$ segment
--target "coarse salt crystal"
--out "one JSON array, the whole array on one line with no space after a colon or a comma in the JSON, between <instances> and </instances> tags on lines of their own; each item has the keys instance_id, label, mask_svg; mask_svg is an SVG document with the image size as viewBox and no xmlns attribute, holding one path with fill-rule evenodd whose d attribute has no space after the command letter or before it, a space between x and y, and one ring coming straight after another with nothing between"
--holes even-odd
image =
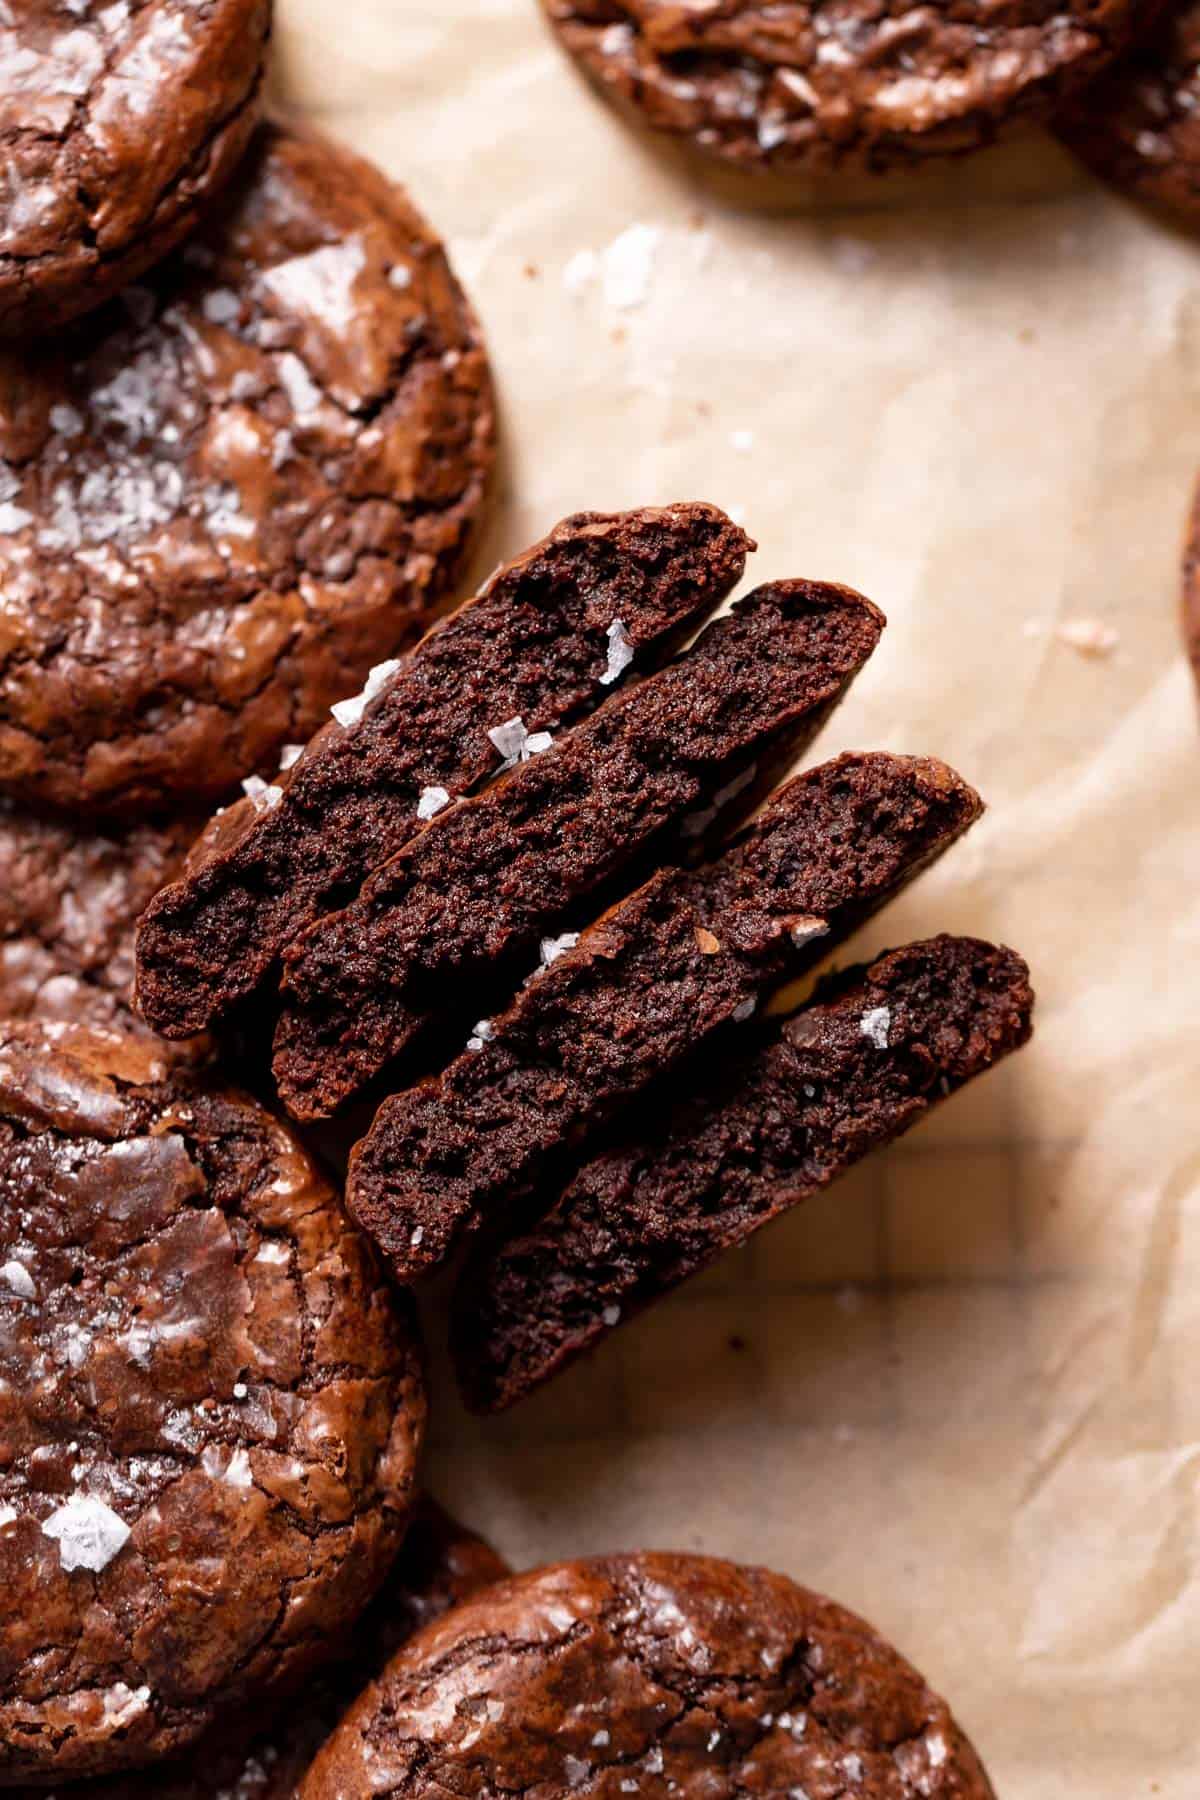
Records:
<instances>
[{"instance_id":1,"label":"coarse salt crystal","mask_svg":"<svg viewBox=\"0 0 1200 1800\"><path fill-rule=\"evenodd\" d=\"M303 753L304 746L297 744L285 744L281 752L279 770L282 773L291 769Z\"/></svg>"},{"instance_id":2,"label":"coarse salt crystal","mask_svg":"<svg viewBox=\"0 0 1200 1800\"><path fill-rule=\"evenodd\" d=\"M235 1400L244 1400L248 1395L248 1388L245 1383L239 1381L234 1384L232 1390L232 1395Z\"/></svg>"},{"instance_id":3,"label":"coarse salt crystal","mask_svg":"<svg viewBox=\"0 0 1200 1800\"><path fill-rule=\"evenodd\" d=\"M11 1290L22 1297L29 1299L36 1299L36 1289L33 1279L25 1265L14 1259L5 1263L0 1271Z\"/></svg>"},{"instance_id":4,"label":"coarse salt crystal","mask_svg":"<svg viewBox=\"0 0 1200 1800\"><path fill-rule=\"evenodd\" d=\"M815 916L796 921L790 928L790 934L795 947L800 950L810 943L829 934L830 926L826 920Z\"/></svg>"},{"instance_id":5,"label":"coarse salt crystal","mask_svg":"<svg viewBox=\"0 0 1200 1800\"><path fill-rule=\"evenodd\" d=\"M654 262L661 236L659 228L643 223L635 223L622 232L604 252L602 259L603 296L609 305L619 310L630 310L641 306L648 297Z\"/></svg>"},{"instance_id":6,"label":"coarse salt crystal","mask_svg":"<svg viewBox=\"0 0 1200 1800\"><path fill-rule=\"evenodd\" d=\"M601 1316L603 1323L610 1328L614 1327L619 1323L621 1316L621 1307L614 1303L604 1306Z\"/></svg>"},{"instance_id":7,"label":"coarse salt crystal","mask_svg":"<svg viewBox=\"0 0 1200 1800\"><path fill-rule=\"evenodd\" d=\"M756 1009L757 1003L756 997L751 996L734 1008L731 1016L734 1022L743 1022L752 1017Z\"/></svg>"},{"instance_id":8,"label":"coarse salt crystal","mask_svg":"<svg viewBox=\"0 0 1200 1800\"><path fill-rule=\"evenodd\" d=\"M491 1041L494 1037L494 1029L490 1019L485 1018L478 1021L473 1027L472 1034L468 1039L467 1046L469 1050L476 1051L482 1049L485 1043Z\"/></svg>"},{"instance_id":9,"label":"coarse salt crystal","mask_svg":"<svg viewBox=\"0 0 1200 1800\"><path fill-rule=\"evenodd\" d=\"M888 1048L890 1027L892 1022L890 1009L884 1005L866 1010L860 1020L860 1034L870 1040L875 1047L881 1050Z\"/></svg>"},{"instance_id":10,"label":"coarse salt crystal","mask_svg":"<svg viewBox=\"0 0 1200 1800\"><path fill-rule=\"evenodd\" d=\"M549 966L578 943L580 934L576 932L566 932L557 937L545 937L540 940L540 960L544 966Z\"/></svg>"},{"instance_id":11,"label":"coarse salt crystal","mask_svg":"<svg viewBox=\"0 0 1200 1800\"><path fill-rule=\"evenodd\" d=\"M424 1227L418 1226L412 1233L410 1237L410 1246L415 1249L419 1247L424 1237Z\"/></svg>"},{"instance_id":12,"label":"coarse salt crystal","mask_svg":"<svg viewBox=\"0 0 1200 1800\"><path fill-rule=\"evenodd\" d=\"M361 720L369 704L383 689L392 676L401 666L400 659L391 659L371 668L366 683L359 693L335 704L330 709L333 716L342 727L348 727Z\"/></svg>"},{"instance_id":13,"label":"coarse salt crystal","mask_svg":"<svg viewBox=\"0 0 1200 1800\"><path fill-rule=\"evenodd\" d=\"M528 734L522 716L518 715L487 731L487 736L503 760L501 769L506 769L519 762L525 762L549 749L553 742L552 734L547 731Z\"/></svg>"},{"instance_id":14,"label":"coarse salt crystal","mask_svg":"<svg viewBox=\"0 0 1200 1800\"><path fill-rule=\"evenodd\" d=\"M612 685L634 660L634 647L621 618L614 618L607 629L607 666L600 678L601 685Z\"/></svg>"},{"instance_id":15,"label":"coarse salt crystal","mask_svg":"<svg viewBox=\"0 0 1200 1800\"><path fill-rule=\"evenodd\" d=\"M283 790L277 785L268 783L257 775L251 775L243 780L241 785L246 796L252 803L257 812L271 811L282 800Z\"/></svg>"},{"instance_id":16,"label":"coarse salt crystal","mask_svg":"<svg viewBox=\"0 0 1200 1800\"><path fill-rule=\"evenodd\" d=\"M387 278L390 285L399 290L407 289L412 283L412 272L406 265L396 264L388 272Z\"/></svg>"},{"instance_id":17,"label":"coarse salt crystal","mask_svg":"<svg viewBox=\"0 0 1200 1800\"><path fill-rule=\"evenodd\" d=\"M66 403L58 403L50 409L49 419L52 429L64 436L75 436L82 432L84 425L84 419L77 409Z\"/></svg>"},{"instance_id":18,"label":"coarse salt crystal","mask_svg":"<svg viewBox=\"0 0 1200 1800\"><path fill-rule=\"evenodd\" d=\"M201 307L204 316L210 323L224 324L232 322L240 314L240 303L233 290L217 288L204 295Z\"/></svg>"},{"instance_id":19,"label":"coarse salt crystal","mask_svg":"<svg viewBox=\"0 0 1200 1800\"><path fill-rule=\"evenodd\" d=\"M731 432L730 441L731 446L737 453L748 454L753 450L755 441L753 431L742 429Z\"/></svg>"},{"instance_id":20,"label":"coarse salt crystal","mask_svg":"<svg viewBox=\"0 0 1200 1800\"><path fill-rule=\"evenodd\" d=\"M130 1527L105 1502L94 1496L73 1495L42 1522L42 1534L58 1541L62 1567L66 1571L82 1568L95 1572L103 1570L121 1550L131 1535Z\"/></svg>"},{"instance_id":21,"label":"coarse salt crystal","mask_svg":"<svg viewBox=\"0 0 1200 1800\"><path fill-rule=\"evenodd\" d=\"M4 1504L0 1504L0 1528L1 1528L15 1521L19 1516L16 1508L10 1505Z\"/></svg>"},{"instance_id":22,"label":"coarse salt crystal","mask_svg":"<svg viewBox=\"0 0 1200 1800\"><path fill-rule=\"evenodd\" d=\"M602 1748L608 1746L610 1742L610 1732L606 1729L602 1728L596 1731L591 1741L592 1747Z\"/></svg>"},{"instance_id":23,"label":"coarse salt crystal","mask_svg":"<svg viewBox=\"0 0 1200 1800\"><path fill-rule=\"evenodd\" d=\"M432 818L449 804L450 796L447 790L440 786L427 786L421 790L417 808L417 819L424 821Z\"/></svg>"}]
</instances>

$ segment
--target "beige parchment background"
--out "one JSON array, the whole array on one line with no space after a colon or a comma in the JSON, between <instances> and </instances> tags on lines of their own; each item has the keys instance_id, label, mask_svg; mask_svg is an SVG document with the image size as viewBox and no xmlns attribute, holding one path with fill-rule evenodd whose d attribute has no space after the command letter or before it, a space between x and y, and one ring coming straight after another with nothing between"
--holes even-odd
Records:
<instances>
[{"instance_id":1,"label":"beige parchment background","mask_svg":"<svg viewBox=\"0 0 1200 1800\"><path fill-rule=\"evenodd\" d=\"M484 564L524 545L568 510L705 497L737 512L761 544L751 576L825 575L860 585L891 618L883 646L820 745L938 752L980 787L992 810L969 840L865 936L867 950L947 928L1008 940L1030 959L1041 1001L1036 1044L892 1150L616 1338L595 1361L501 1422L471 1423L439 1379L431 1481L518 1563L623 1546L695 1547L774 1565L866 1612L945 1690L991 1766L1002 1800L1130 1800L1143 1794L1195 1800L1200 1781L1200 1169L1196 1124L1200 911L1195 814L1200 738L1175 620L1177 539L1200 449L1200 251L1103 193L1040 135L933 175L827 196L815 210L747 211L686 165L643 144L591 96L550 41L533 0L282 0L276 75L281 97L400 176L445 235L485 322L503 392L509 461ZM599 279L568 290L563 270L579 252L603 253L634 223L658 232L642 305L614 308ZM1110 656L1088 659L1054 634L1080 618L1120 632Z\"/></svg>"}]
</instances>

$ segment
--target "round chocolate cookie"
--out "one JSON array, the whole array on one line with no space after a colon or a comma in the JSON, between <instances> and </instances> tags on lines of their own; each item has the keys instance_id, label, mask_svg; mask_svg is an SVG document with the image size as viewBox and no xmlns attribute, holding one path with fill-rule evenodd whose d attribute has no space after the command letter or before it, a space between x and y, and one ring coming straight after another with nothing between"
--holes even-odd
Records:
<instances>
[{"instance_id":1,"label":"round chocolate cookie","mask_svg":"<svg viewBox=\"0 0 1200 1800\"><path fill-rule=\"evenodd\" d=\"M994 1793L976 1755L942 1700L868 1625L833 1603L767 1572L700 1557L645 1554L573 1562L515 1578L474 1597L415 1638L362 1696L316 1760L300 1791L301 1800L423 1800L446 1795L536 1794L540 1800L636 1793L644 1800L735 1800L739 1795L806 1796L811 1800L987 1800Z\"/></svg>"},{"instance_id":2,"label":"round chocolate cookie","mask_svg":"<svg viewBox=\"0 0 1200 1800\"><path fill-rule=\"evenodd\" d=\"M1099 176L1143 202L1200 229L1200 0L1188 4L1172 5L1126 58L1068 105L1055 124L1059 135Z\"/></svg>"},{"instance_id":3,"label":"round chocolate cookie","mask_svg":"<svg viewBox=\"0 0 1200 1800\"><path fill-rule=\"evenodd\" d=\"M136 1040L28 1023L0 1027L0 1710L0 1787L65 1779L134 1765L182 1749L229 1712L296 1685L338 1642L383 1580L404 1532L424 1417L421 1359L410 1322L381 1283L372 1256L308 1156L284 1129L247 1098L178 1077L156 1080L153 1053Z\"/></svg>"},{"instance_id":4,"label":"round chocolate cookie","mask_svg":"<svg viewBox=\"0 0 1200 1800\"><path fill-rule=\"evenodd\" d=\"M163 825L136 824L123 831L80 831L63 821L35 817L0 801L0 1016L12 1019L31 1017L151 1035L129 1006L133 977L134 926L157 890L181 873L189 846L201 827L196 820ZM164 1056L175 1058L180 1047L153 1038Z\"/></svg>"},{"instance_id":5,"label":"round chocolate cookie","mask_svg":"<svg viewBox=\"0 0 1200 1800\"><path fill-rule=\"evenodd\" d=\"M783 168L808 174L844 167L877 168L970 150L993 139L1012 118L1048 112L1062 92L1102 67L1126 42L1140 0L936 0L918 9L898 0L811 0L773 5L751 0L542 0L561 38L597 86L644 125L682 139L743 169Z\"/></svg>"},{"instance_id":6,"label":"round chocolate cookie","mask_svg":"<svg viewBox=\"0 0 1200 1800\"><path fill-rule=\"evenodd\" d=\"M70 1785L71 1800L292 1800L319 1747L350 1703L402 1642L477 1589L502 1578L510 1571L493 1549L426 1498L421 1498L399 1557L366 1614L354 1627L352 1646L306 1684L303 1707L287 1702L268 1726L245 1716L223 1721L178 1759ZM48 1800L43 1786L3 1790L23 1800Z\"/></svg>"},{"instance_id":7,"label":"round chocolate cookie","mask_svg":"<svg viewBox=\"0 0 1200 1800\"><path fill-rule=\"evenodd\" d=\"M6 599L0 638L0 787L33 804L145 815L172 801L218 800L251 771L270 776L286 743L304 741L373 666L419 635L459 567L481 511L494 449L490 373L474 319L437 242L403 195L372 167L319 141L263 127L236 182L203 232L148 279L36 352L0 356L0 580Z\"/></svg>"},{"instance_id":8,"label":"round chocolate cookie","mask_svg":"<svg viewBox=\"0 0 1200 1800\"><path fill-rule=\"evenodd\" d=\"M254 131L272 11L266 0L9 0L0 22L0 334L41 332L95 306L154 263L194 228L198 214L232 174Z\"/></svg>"}]
</instances>

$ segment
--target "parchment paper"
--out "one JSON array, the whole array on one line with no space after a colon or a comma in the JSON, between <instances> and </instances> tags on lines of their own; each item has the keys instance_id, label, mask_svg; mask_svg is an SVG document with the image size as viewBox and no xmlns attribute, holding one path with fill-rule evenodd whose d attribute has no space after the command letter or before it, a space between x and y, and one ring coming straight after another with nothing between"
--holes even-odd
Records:
<instances>
[{"instance_id":1,"label":"parchment paper","mask_svg":"<svg viewBox=\"0 0 1200 1800\"><path fill-rule=\"evenodd\" d=\"M485 567L571 510L704 497L738 512L761 545L751 576L833 576L863 588L891 617L882 647L817 748L888 748L942 754L982 790L992 810L970 839L865 934L865 950L950 928L1012 942L1031 962L1041 1005L1035 1044L896 1147L616 1338L592 1363L498 1423L466 1421L444 1376L437 1381L432 1484L519 1563L618 1547L693 1547L774 1565L866 1612L947 1692L992 1769L1002 1800L1194 1798L1200 1789L1200 1158L1197 1142L1197 716L1176 626L1177 541L1200 451L1200 252L1099 189L1040 135L926 177L848 187L813 211L748 211L692 167L641 142L587 91L545 31L534 0L282 0L276 75L281 97L400 176L446 236L485 322L505 398L508 462ZM1109 655L1087 657L1055 634L1080 620L1120 634ZM617 288L645 279L641 305L613 306ZM646 233L603 255L635 223Z\"/></svg>"}]
</instances>

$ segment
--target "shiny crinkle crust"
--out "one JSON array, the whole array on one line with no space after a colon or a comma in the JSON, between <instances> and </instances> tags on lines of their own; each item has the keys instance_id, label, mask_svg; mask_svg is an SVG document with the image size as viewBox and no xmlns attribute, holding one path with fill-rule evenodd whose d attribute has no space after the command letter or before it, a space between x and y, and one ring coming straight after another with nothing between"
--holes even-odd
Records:
<instances>
[{"instance_id":1,"label":"shiny crinkle crust","mask_svg":"<svg viewBox=\"0 0 1200 1800\"><path fill-rule=\"evenodd\" d=\"M13 0L0 22L0 336L44 331L98 305L164 255L194 227L199 214L232 175L255 128L271 14L270 0L118 0Z\"/></svg>"},{"instance_id":2,"label":"shiny crinkle crust","mask_svg":"<svg viewBox=\"0 0 1200 1800\"><path fill-rule=\"evenodd\" d=\"M595 85L640 122L745 170L787 169L806 174L846 167L882 168L934 155L960 153L992 140L1010 117L1047 113L1062 93L1089 77L1125 46L1140 0L937 0L915 8L903 0L805 0L801 3L764 4L757 0L542 0L554 27Z\"/></svg>"},{"instance_id":3,"label":"shiny crinkle crust","mask_svg":"<svg viewBox=\"0 0 1200 1800\"><path fill-rule=\"evenodd\" d=\"M1146 204L1166 212L1193 229L1200 229L1200 2L1158 8L1161 19L1125 59L1070 104L1055 124L1059 135L1099 176Z\"/></svg>"},{"instance_id":4,"label":"shiny crinkle crust","mask_svg":"<svg viewBox=\"0 0 1200 1800\"><path fill-rule=\"evenodd\" d=\"M0 651L0 786L28 804L142 815L178 802L219 800L253 771L272 776L285 744L303 742L373 667L419 635L462 562L481 512L493 455L493 410L488 366L475 321L437 241L402 193L366 164L317 140L263 127L228 197L200 235L121 298L45 346L0 357L0 582L7 602Z\"/></svg>"},{"instance_id":5,"label":"shiny crinkle crust","mask_svg":"<svg viewBox=\"0 0 1200 1800\"><path fill-rule=\"evenodd\" d=\"M134 968L134 928L142 911L161 886L178 875L200 822L193 820L135 825L125 830L88 830L61 820L36 817L0 801L0 1016L11 1019L31 1017L150 1035L130 1007ZM163 1055L193 1061L210 1049L210 1040L196 1038L174 1047L155 1039Z\"/></svg>"},{"instance_id":6,"label":"shiny crinkle crust","mask_svg":"<svg viewBox=\"0 0 1200 1800\"><path fill-rule=\"evenodd\" d=\"M513 1579L471 1600L412 1640L356 1705L318 1758L300 1791L302 1800L424 1800L443 1795L536 1794L538 1800L637 1794L644 1800L736 1800L743 1795L808 1795L819 1800L992 1800L993 1791L977 1757L941 1699L870 1627L837 1605L770 1573L699 1557L644 1554L566 1564Z\"/></svg>"},{"instance_id":7,"label":"shiny crinkle crust","mask_svg":"<svg viewBox=\"0 0 1200 1800\"><path fill-rule=\"evenodd\" d=\"M26 1024L0 1034L0 1592L0 1785L73 1777L135 1764L191 1744L217 1716L297 1683L324 1657L381 1583L403 1534L425 1414L420 1359L410 1321L384 1289L369 1250L304 1150L251 1100L179 1079L157 1080L153 1053L136 1041Z\"/></svg>"}]
</instances>

